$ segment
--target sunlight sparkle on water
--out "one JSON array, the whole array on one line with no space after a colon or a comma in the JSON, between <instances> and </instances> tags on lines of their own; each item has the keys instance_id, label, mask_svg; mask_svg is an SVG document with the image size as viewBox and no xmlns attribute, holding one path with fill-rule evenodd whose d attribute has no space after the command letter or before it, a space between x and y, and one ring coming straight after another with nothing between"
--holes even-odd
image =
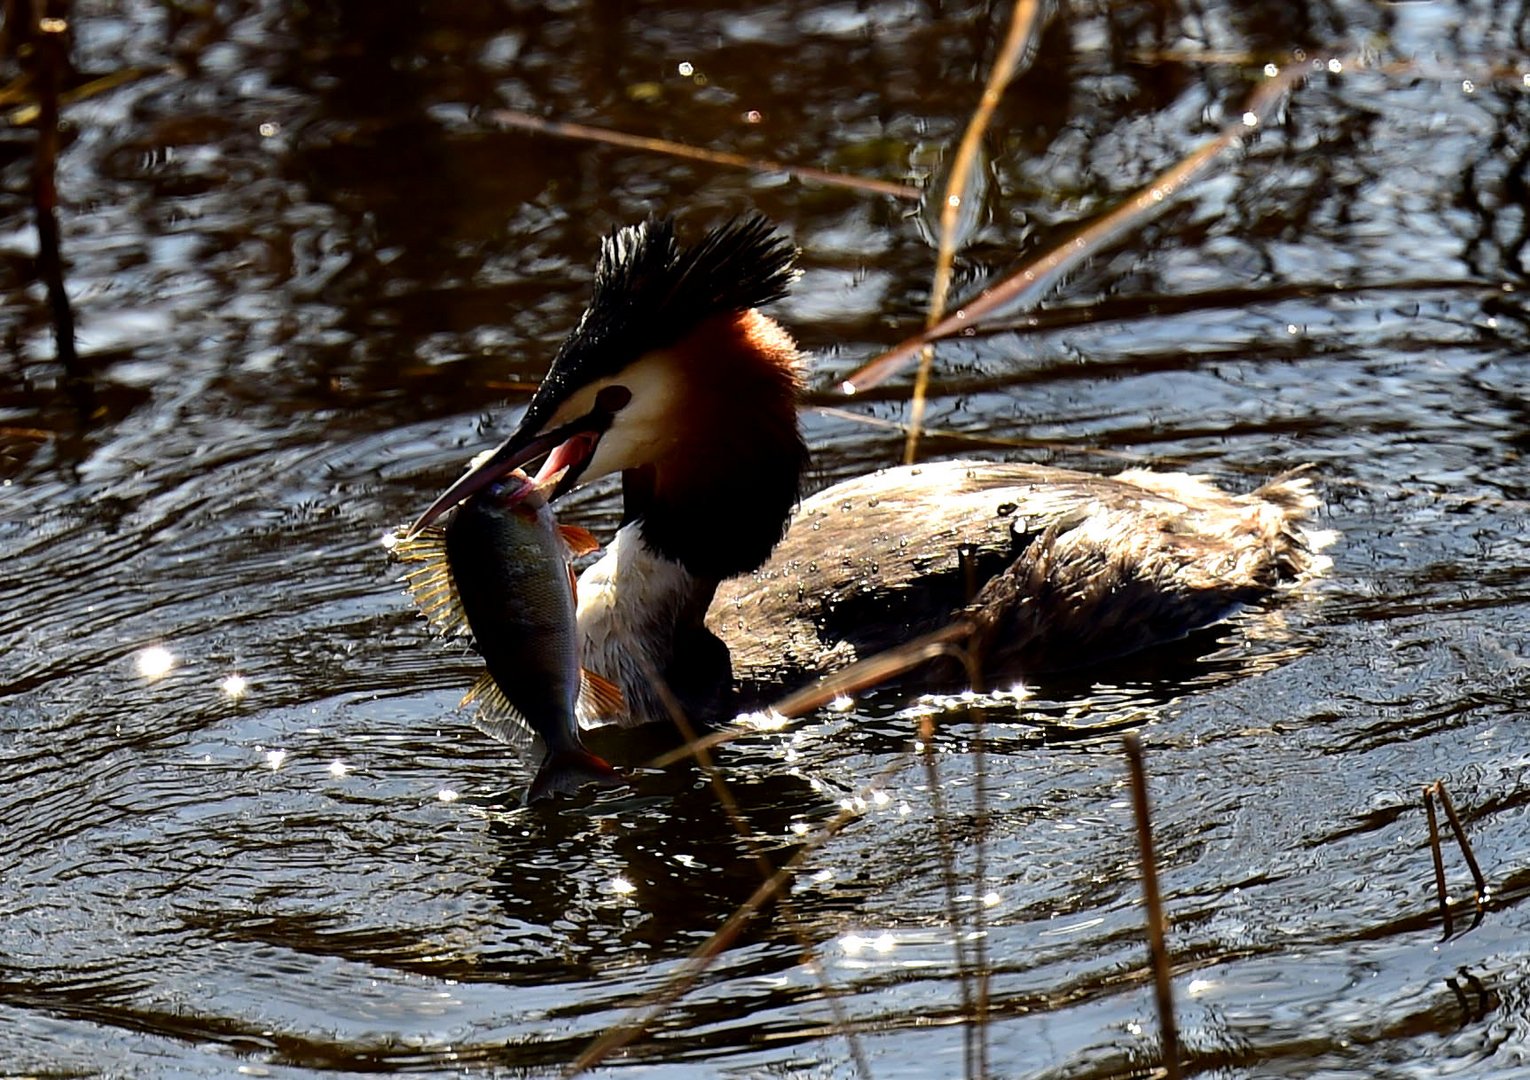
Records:
<instances>
[{"instance_id":1,"label":"sunlight sparkle on water","mask_svg":"<svg viewBox=\"0 0 1530 1080\"><path fill-rule=\"evenodd\" d=\"M846 955L856 956L867 950L886 955L897 946L897 939L893 933L885 931L875 937L866 937L853 932L844 936L841 940L841 947Z\"/></svg>"},{"instance_id":2,"label":"sunlight sparkle on water","mask_svg":"<svg viewBox=\"0 0 1530 1080\"><path fill-rule=\"evenodd\" d=\"M274 771L279 769L284 762L287 756L286 750L274 749L265 752L265 763L267 767Z\"/></svg>"},{"instance_id":3,"label":"sunlight sparkle on water","mask_svg":"<svg viewBox=\"0 0 1530 1080\"><path fill-rule=\"evenodd\" d=\"M452 803L458 800L460 797L459 793L450 789L443 789L438 791L437 796L438 800L443 803Z\"/></svg>"},{"instance_id":4,"label":"sunlight sparkle on water","mask_svg":"<svg viewBox=\"0 0 1530 1080\"><path fill-rule=\"evenodd\" d=\"M349 766L337 759L331 762L328 767L328 771L333 777L340 778L346 776L350 770Z\"/></svg>"},{"instance_id":5,"label":"sunlight sparkle on water","mask_svg":"<svg viewBox=\"0 0 1530 1080\"><path fill-rule=\"evenodd\" d=\"M168 674L175 666L175 658L171 652L162 646L152 646L141 651L136 658L136 666L139 676L149 680L156 680Z\"/></svg>"},{"instance_id":6,"label":"sunlight sparkle on water","mask_svg":"<svg viewBox=\"0 0 1530 1080\"><path fill-rule=\"evenodd\" d=\"M236 673L230 675L220 683L220 687L224 694L231 699L238 700L244 696L248 688L247 680L242 676Z\"/></svg>"},{"instance_id":7,"label":"sunlight sparkle on water","mask_svg":"<svg viewBox=\"0 0 1530 1080\"><path fill-rule=\"evenodd\" d=\"M611 891L619 895L630 895L636 891L636 886L625 878L621 876L614 877L610 884Z\"/></svg>"},{"instance_id":8,"label":"sunlight sparkle on water","mask_svg":"<svg viewBox=\"0 0 1530 1080\"><path fill-rule=\"evenodd\" d=\"M790 719L772 708L764 711L742 714L737 717L735 721L739 726L751 730L763 732L769 732L781 730L790 724Z\"/></svg>"}]
</instances>

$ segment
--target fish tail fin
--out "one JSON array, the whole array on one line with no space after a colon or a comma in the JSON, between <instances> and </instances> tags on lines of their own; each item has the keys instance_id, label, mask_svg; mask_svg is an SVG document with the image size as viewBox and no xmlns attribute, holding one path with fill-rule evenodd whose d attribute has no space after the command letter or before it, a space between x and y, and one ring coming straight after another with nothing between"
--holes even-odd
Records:
<instances>
[{"instance_id":1,"label":"fish tail fin","mask_svg":"<svg viewBox=\"0 0 1530 1080\"><path fill-rule=\"evenodd\" d=\"M550 751L542 763L525 799L527 804L556 795L572 795L588 782L605 787L623 786L626 782L619 771L600 757L579 746L566 749Z\"/></svg>"}]
</instances>

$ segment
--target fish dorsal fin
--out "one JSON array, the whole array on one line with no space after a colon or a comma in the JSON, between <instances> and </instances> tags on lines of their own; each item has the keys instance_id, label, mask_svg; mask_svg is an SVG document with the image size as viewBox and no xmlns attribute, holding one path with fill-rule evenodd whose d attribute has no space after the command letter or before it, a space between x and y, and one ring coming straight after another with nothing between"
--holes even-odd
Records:
<instances>
[{"instance_id":1,"label":"fish dorsal fin","mask_svg":"<svg viewBox=\"0 0 1530 1080\"><path fill-rule=\"evenodd\" d=\"M461 700L459 707L476 704L477 712L473 722L482 732L493 738L519 748L524 748L536 743L536 733L522 713L513 706L490 674L485 671Z\"/></svg>"},{"instance_id":2,"label":"fish dorsal fin","mask_svg":"<svg viewBox=\"0 0 1530 1080\"><path fill-rule=\"evenodd\" d=\"M565 567L572 597L577 611L578 602L578 578L572 564L566 564Z\"/></svg>"},{"instance_id":3,"label":"fish dorsal fin","mask_svg":"<svg viewBox=\"0 0 1530 1080\"><path fill-rule=\"evenodd\" d=\"M444 528L432 525L412 538L399 540L392 548L393 555L402 563L413 564L403 577L407 590L422 613L438 633L446 637L470 634L465 612L447 559Z\"/></svg>"},{"instance_id":4,"label":"fish dorsal fin","mask_svg":"<svg viewBox=\"0 0 1530 1080\"><path fill-rule=\"evenodd\" d=\"M582 556L599 550L599 542L589 530L576 525L560 523L557 527L560 535L574 556Z\"/></svg>"},{"instance_id":5,"label":"fish dorsal fin","mask_svg":"<svg viewBox=\"0 0 1530 1080\"><path fill-rule=\"evenodd\" d=\"M576 716L582 721L613 722L625 717L627 713L627 706L621 689L613 682L587 669L582 668L580 693L576 705Z\"/></svg>"}]
</instances>

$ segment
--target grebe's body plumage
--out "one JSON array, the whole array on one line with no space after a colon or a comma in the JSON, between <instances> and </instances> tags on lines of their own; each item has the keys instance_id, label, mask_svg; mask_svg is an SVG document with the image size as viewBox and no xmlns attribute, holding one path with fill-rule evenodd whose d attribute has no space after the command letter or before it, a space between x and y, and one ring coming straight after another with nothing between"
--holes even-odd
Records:
<instances>
[{"instance_id":1,"label":"grebe's body plumage","mask_svg":"<svg viewBox=\"0 0 1530 1080\"><path fill-rule=\"evenodd\" d=\"M548 454L543 472L567 468L560 492L578 481L619 472L623 479L623 524L603 557L580 577L578 615L588 668L620 685L636 722L666 718L676 701L697 712L725 702L735 680L760 688L785 686L900 642L963 613L978 630L987 655L1033 670L1102 660L1189 633L1315 568L1322 537L1302 524L1316 503L1305 477L1284 477L1243 496L1228 495L1198 477L1133 470L1110 478L1036 465L957 461L893 469L834 485L796 506L808 455L796 420L805 364L788 333L755 308L783 295L794 276L792 247L757 216L725 225L687 249L676 243L671 222L651 222L614 232L602 245L591 306L558 354L514 435L437 499L415 529L522 463ZM972 601L957 555L970 546L980 590Z\"/></svg>"},{"instance_id":2,"label":"grebe's body plumage","mask_svg":"<svg viewBox=\"0 0 1530 1080\"><path fill-rule=\"evenodd\" d=\"M977 614L984 625L986 659L1028 671L1049 671L1086 666L1186 635L1322 565L1316 551L1326 539L1302 524L1317 502L1305 476L1282 477L1247 495L1231 496L1199 477L1131 470L1110 478L1040 465L967 460L898 467L836 484L804 501L781 545L761 569L722 583L707 622L730 649L735 678L756 686L778 681L786 671L822 674L940 627L964 610ZM982 587L973 598L961 554L964 549Z\"/></svg>"}]
</instances>

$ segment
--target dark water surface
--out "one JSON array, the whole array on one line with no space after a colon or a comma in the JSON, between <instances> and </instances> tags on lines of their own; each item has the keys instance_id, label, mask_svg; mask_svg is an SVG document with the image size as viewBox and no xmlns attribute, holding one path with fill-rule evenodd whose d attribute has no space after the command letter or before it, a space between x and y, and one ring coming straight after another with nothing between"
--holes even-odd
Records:
<instances>
[{"instance_id":1,"label":"dark water surface","mask_svg":"<svg viewBox=\"0 0 1530 1080\"><path fill-rule=\"evenodd\" d=\"M136 82L72 106L59 172L68 274L89 378L71 385L57 363L34 260L25 133L5 136L0 212L0 1073L58 1076L548 1073L663 982L759 883L759 869L693 768L646 775L635 792L504 812L507 760L455 707L475 665L429 639L378 545L512 421L585 296L597 234L654 210L678 210L691 231L757 206L803 247L802 287L776 313L812 349L821 388L921 324L933 261L928 212L896 199L494 129L483 111L503 107L906 183L942 176L1008 18L1004 7L912 4L224 4L204 10L131 0L77 7L75 60L87 75L144 67ZM998 1076L1094 1077L1143 1069L1157 1050L1120 730L1139 725L1148 746L1181 1025L1192 1072L1226 1077L1530 1076L1530 690L1525 377L1530 71L1522 6L1484 3L1074 4L1051 21L1035 64L1000 107L978 230L958 262L959 296L1058 241L1237 117L1267 61L1360 54L1371 62L1317 76L1187 199L1067 279L1035 323L940 348L926 452L1022 455L1105 472L1127 462L1190 468L1238 489L1302 461L1321 466L1325 524L1341 531L1330 575L1187 645L1012 698L917 705L889 693L721 751L721 767L759 843L780 862L847 800L861 816L806 862L790 905L750 929L613 1071L686 1076L851 1076L850 1051L802 949L812 942L877 1078L961 1074L964 1016L929 786L917 765L853 800L903 749L921 708L940 710L941 804L959 847L965 946L980 907L991 980L990 1060ZM1447 781L1495 891L1481 924L1440 941L1420 785ZM837 413L807 412L817 485L897 458L908 380ZM573 498L563 515L609 537L617 501L605 487ZM992 812L982 880L976 874L976 736ZM1453 896L1471 891L1459 853L1446 846ZM601 744L631 764L654 750Z\"/></svg>"}]
</instances>

